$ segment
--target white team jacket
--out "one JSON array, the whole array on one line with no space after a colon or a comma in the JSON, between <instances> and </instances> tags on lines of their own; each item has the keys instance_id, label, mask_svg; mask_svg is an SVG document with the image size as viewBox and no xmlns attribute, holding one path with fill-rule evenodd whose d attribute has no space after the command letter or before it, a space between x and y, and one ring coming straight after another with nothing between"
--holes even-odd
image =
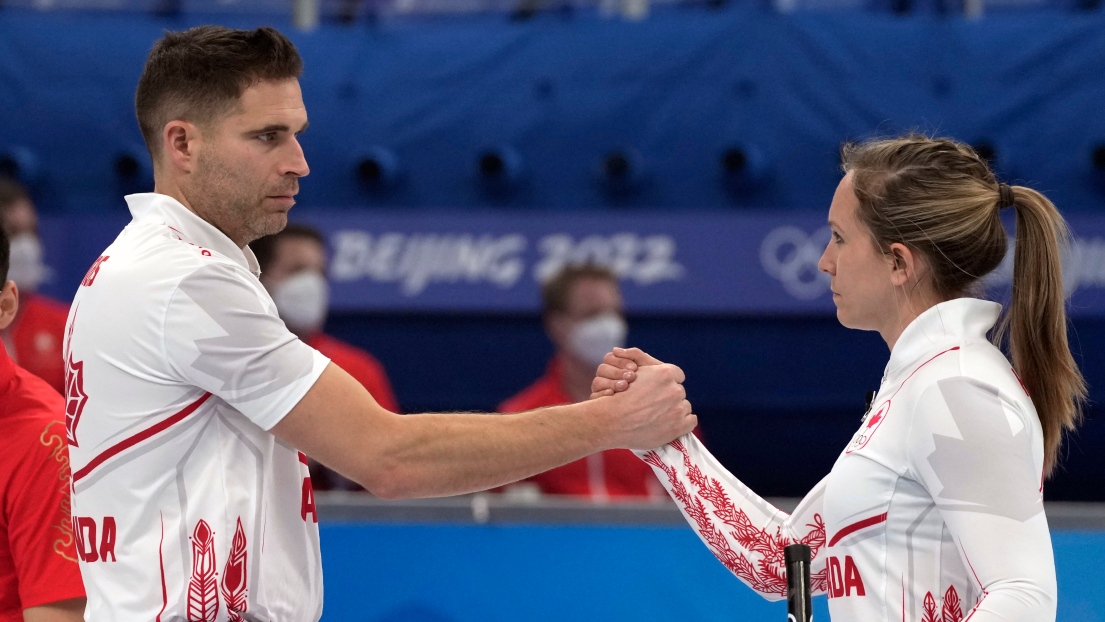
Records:
<instances>
[{"instance_id":1,"label":"white team jacket","mask_svg":"<svg viewBox=\"0 0 1105 622\"><path fill-rule=\"evenodd\" d=\"M1056 581L1052 548L1042 500L1042 430L1032 402L1004 355L985 338L1001 312L999 304L975 299L956 299L930 308L908 326L896 344L870 412L829 473L789 516L761 499L721 466L691 434L640 457L650 464L701 539L732 573L768 599L782 599L786 593L783 547L794 542L805 542L813 548L813 593L828 595L833 622L1054 622L1056 614Z\"/></svg>"},{"instance_id":2,"label":"white team jacket","mask_svg":"<svg viewBox=\"0 0 1105 622\"><path fill-rule=\"evenodd\" d=\"M329 361L290 333L277 315L274 303L256 278L256 258L172 198L154 193L127 196L134 219L86 274L70 312L65 349L67 368L67 430L73 475L73 517L81 570L88 597L86 620L120 622L308 622L321 617L322 587L318 526L306 457L268 432L307 393Z\"/></svg>"}]
</instances>

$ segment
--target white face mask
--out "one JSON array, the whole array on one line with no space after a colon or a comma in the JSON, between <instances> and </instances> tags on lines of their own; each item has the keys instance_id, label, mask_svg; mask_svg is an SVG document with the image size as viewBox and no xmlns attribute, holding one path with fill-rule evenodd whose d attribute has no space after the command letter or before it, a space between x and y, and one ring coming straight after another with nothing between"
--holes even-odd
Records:
<instances>
[{"instance_id":1,"label":"white face mask","mask_svg":"<svg viewBox=\"0 0 1105 622\"><path fill-rule=\"evenodd\" d=\"M326 318L328 308L329 286L324 276L314 271L306 270L292 276L273 288L272 297L280 316L292 331L311 332L321 328Z\"/></svg>"},{"instance_id":2,"label":"white face mask","mask_svg":"<svg viewBox=\"0 0 1105 622\"><path fill-rule=\"evenodd\" d=\"M611 312L590 318L575 325L568 338L568 349L580 360L596 367L602 362L604 356L615 347L624 347L627 333L627 325L625 321L619 314Z\"/></svg>"},{"instance_id":3,"label":"white face mask","mask_svg":"<svg viewBox=\"0 0 1105 622\"><path fill-rule=\"evenodd\" d=\"M37 236L32 233L25 233L13 237L10 241L10 262L8 278L16 283L20 289L29 292L35 291L40 284L48 279L51 271L43 262L43 249Z\"/></svg>"}]
</instances>

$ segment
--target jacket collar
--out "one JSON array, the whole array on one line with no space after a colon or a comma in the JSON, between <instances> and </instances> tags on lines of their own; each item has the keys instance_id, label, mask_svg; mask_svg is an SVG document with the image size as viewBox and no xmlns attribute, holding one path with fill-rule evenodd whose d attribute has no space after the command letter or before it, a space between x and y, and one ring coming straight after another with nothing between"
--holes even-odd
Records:
<instances>
[{"instance_id":1,"label":"jacket collar","mask_svg":"<svg viewBox=\"0 0 1105 622\"><path fill-rule=\"evenodd\" d=\"M1001 312L1001 305L994 302L970 298L958 298L938 304L923 312L908 325L895 344L884 377L888 377L915 362L921 357L943 346L951 347L957 344L972 340L987 340L987 334L994 326Z\"/></svg>"},{"instance_id":2,"label":"jacket collar","mask_svg":"<svg viewBox=\"0 0 1105 622\"><path fill-rule=\"evenodd\" d=\"M171 229L171 234L177 238L220 254L233 261L257 276L260 272L256 257L248 246L240 248L229 238L215 226L203 219L172 197L157 193L139 193L125 196L132 217L137 221L150 221L165 225Z\"/></svg>"}]
</instances>

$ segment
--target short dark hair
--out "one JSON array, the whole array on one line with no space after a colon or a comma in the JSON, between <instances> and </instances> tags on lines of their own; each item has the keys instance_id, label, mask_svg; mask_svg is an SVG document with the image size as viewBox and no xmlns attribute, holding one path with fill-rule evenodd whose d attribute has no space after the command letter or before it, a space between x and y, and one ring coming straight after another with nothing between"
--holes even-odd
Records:
<instances>
[{"instance_id":1,"label":"short dark hair","mask_svg":"<svg viewBox=\"0 0 1105 622\"><path fill-rule=\"evenodd\" d=\"M231 112L245 89L261 80L280 80L298 78L302 71L302 60L291 41L271 27L243 30L208 25L177 32L167 31L150 51L136 90L135 107L141 131L152 157L157 160L161 132L168 122L179 119L202 125L212 122Z\"/></svg>"},{"instance_id":2,"label":"short dark hair","mask_svg":"<svg viewBox=\"0 0 1105 622\"><path fill-rule=\"evenodd\" d=\"M10 246L8 238L2 227L0 230L0 288L6 284L9 270L10 254Z\"/></svg>"},{"instance_id":3,"label":"short dark hair","mask_svg":"<svg viewBox=\"0 0 1105 622\"><path fill-rule=\"evenodd\" d=\"M30 197L28 192L24 186L15 180L4 176L0 176L0 212L2 212L12 205L20 201L30 201Z\"/></svg>"},{"instance_id":4,"label":"short dark hair","mask_svg":"<svg viewBox=\"0 0 1105 622\"><path fill-rule=\"evenodd\" d=\"M283 230L275 234L262 237L249 244L250 249L254 252L262 273L269 269L276 258L277 246L281 240L298 237L314 241L325 248L325 241L323 235L316 229L305 225L290 223Z\"/></svg>"},{"instance_id":5,"label":"short dark hair","mask_svg":"<svg viewBox=\"0 0 1105 622\"><path fill-rule=\"evenodd\" d=\"M596 264L567 265L546 281L542 288L543 314L562 313L567 311L572 288L580 281L590 279L605 280L617 285L617 278L613 271L608 267Z\"/></svg>"}]
</instances>

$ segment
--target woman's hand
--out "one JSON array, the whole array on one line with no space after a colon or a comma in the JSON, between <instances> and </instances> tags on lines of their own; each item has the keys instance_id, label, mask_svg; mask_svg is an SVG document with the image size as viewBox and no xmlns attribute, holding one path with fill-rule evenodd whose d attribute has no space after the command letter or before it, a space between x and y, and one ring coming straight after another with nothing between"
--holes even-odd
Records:
<instances>
[{"instance_id":1,"label":"woman's hand","mask_svg":"<svg viewBox=\"0 0 1105 622\"><path fill-rule=\"evenodd\" d=\"M592 383L592 392L590 399L607 396L611 396L618 392L625 391L636 378L636 371L641 367L649 365L658 365L663 363L637 348L615 348L612 352L606 354L602 363L597 369L595 378Z\"/></svg>"}]
</instances>

